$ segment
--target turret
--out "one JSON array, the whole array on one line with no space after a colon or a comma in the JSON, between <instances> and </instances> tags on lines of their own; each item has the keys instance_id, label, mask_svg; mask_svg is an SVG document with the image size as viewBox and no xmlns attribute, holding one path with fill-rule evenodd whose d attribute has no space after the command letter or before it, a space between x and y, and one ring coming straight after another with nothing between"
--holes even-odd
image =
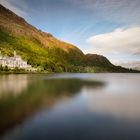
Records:
<instances>
[{"instance_id":1,"label":"turret","mask_svg":"<svg viewBox=\"0 0 140 140\"><path fill-rule=\"evenodd\" d=\"M0 50L0 59L2 59L2 55Z\"/></svg>"},{"instance_id":2,"label":"turret","mask_svg":"<svg viewBox=\"0 0 140 140\"><path fill-rule=\"evenodd\" d=\"M15 50L14 52L14 56L16 56L17 55Z\"/></svg>"}]
</instances>

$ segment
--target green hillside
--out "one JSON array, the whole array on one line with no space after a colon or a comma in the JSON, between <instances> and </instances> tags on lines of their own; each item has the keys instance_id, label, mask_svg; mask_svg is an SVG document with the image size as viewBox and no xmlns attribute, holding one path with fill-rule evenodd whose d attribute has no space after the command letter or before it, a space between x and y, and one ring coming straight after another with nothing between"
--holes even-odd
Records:
<instances>
[{"instance_id":1,"label":"green hillside","mask_svg":"<svg viewBox=\"0 0 140 140\"><path fill-rule=\"evenodd\" d=\"M19 55L31 65L36 68L37 68L41 71L56 72L133 72L130 70L119 67L117 67L111 64L108 59L103 56L94 54L90 54L84 55L82 51L80 49L73 45L59 40L54 37L49 33L42 32L26 22L26 21L1 5L0 6L0 50L3 55L12 56L13 56L14 49L17 53Z\"/></svg>"},{"instance_id":2,"label":"green hillside","mask_svg":"<svg viewBox=\"0 0 140 140\"><path fill-rule=\"evenodd\" d=\"M38 67L42 69L43 70L53 71L56 72L67 71L67 68L73 65L80 65L82 62L82 58L83 60L84 56L83 54L72 49L69 50L69 52L67 52L62 49L58 47L53 46L49 48L44 48L38 41L33 38L32 39L27 37L22 36L16 37L9 35L8 33L1 30L0 31L0 49L3 55L13 56L13 51L16 50L19 55L21 55L24 60L27 60L28 64L30 64L34 67Z\"/></svg>"}]
</instances>

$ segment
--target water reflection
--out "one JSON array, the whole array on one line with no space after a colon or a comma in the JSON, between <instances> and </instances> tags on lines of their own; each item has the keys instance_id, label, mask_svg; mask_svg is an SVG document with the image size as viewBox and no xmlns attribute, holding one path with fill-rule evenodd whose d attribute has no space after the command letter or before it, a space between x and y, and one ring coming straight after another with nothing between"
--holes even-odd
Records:
<instances>
[{"instance_id":1,"label":"water reflection","mask_svg":"<svg viewBox=\"0 0 140 140\"><path fill-rule=\"evenodd\" d=\"M15 96L9 92L8 96L2 96L0 99L0 127L1 133L4 129L5 133L1 139L4 140L47 140L45 139L54 140L60 139L63 140L97 140L101 139L124 140L133 140L131 139L140 140L140 107L140 89L139 85L140 81L140 74L55 74L53 75L43 75L27 76L28 86L19 94Z\"/></svg>"},{"instance_id":2,"label":"water reflection","mask_svg":"<svg viewBox=\"0 0 140 140\"><path fill-rule=\"evenodd\" d=\"M20 123L26 118L37 111L38 110L45 107L49 107L54 103L59 100L66 99L72 96L80 91L83 86L90 87L96 87L101 86L104 84L100 82L86 81L78 79L53 79L49 78L45 79L43 78L35 80L35 78L34 77L31 81L31 77L26 75L16 76L15 74L15 78L14 80L14 76L9 76L2 78L1 82L3 86L4 87L8 87L4 89L4 94L6 90L6 96L2 96L0 99L0 127L0 133L4 132L4 131L13 126ZM16 87L24 82L26 78L26 84L29 79L30 83L26 88L27 89L22 90L22 86L18 87ZM13 83L12 86L7 86L7 83ZM14 94L16 90L19 94L15 96ZM15 89L18 88L22 92L19 92L20 91ZM17 85L15 84L19 82Z\"/></svg>"},{"instance_id":3,"label":"water reflection","mask_svg":"<svg viewBox=\"0 0 140 140\"><path fill-rule=\"evenodd\" d=\"M27 75L0 75L0 97L3 96L5 96L6 93L9 93L7 94L11 93L16 96L16 95L21 93L23 90L27 88L28 84L28 82Z\"/></svg>"},{"instance_id":4,"label":"water reflection","mask_svg":"<svg viewBox=\"0 0 140 140\"><path fill-rule=\"evenodd\" d=\"M87 102L90 112L91 111L95 112L99 114L108 114L115 117L119 117L133 120L138 119L140 119L140 85L139 87L140 79L140 75L138 74L117 74L113 76L110 74L102 75L104 74L99 74L98 76L94 76L94 79L103 81L109 84L106 85L108 86L95 90L93 95L93 90L88 88L84 88L81 93L84 94L86 94Z\"/></svg>"},{"instance_id":5,"label":"water reflection","mask_svg":"<svg viewBox=\"0 0 140 140\"><path fill-rule=\"evenodd\" d=\"M88 94L87 97L87 101L90 112L91 111L95 112L99 114L110 114L111 116L124 118L129 119L140 119L140 94L135 94L137 95L131 94L126 95L128 96L119 95L101 94L91 95L93 94Z\"/></svg>"}]
</instances>

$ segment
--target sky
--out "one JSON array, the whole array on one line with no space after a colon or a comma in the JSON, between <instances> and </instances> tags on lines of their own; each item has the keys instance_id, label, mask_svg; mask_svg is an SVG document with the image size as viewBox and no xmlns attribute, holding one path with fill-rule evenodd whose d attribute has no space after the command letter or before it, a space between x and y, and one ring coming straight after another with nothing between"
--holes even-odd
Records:
<instances>
[{"instance_id":1,"label":"sky","mask_svg":"<svg viewBox=\"0 0 140 140\"><path fill-rule=\"evenodd\" d=\"M73 44L80 48L84 53L89 53L100 54L106 56L111 62L115 64L120 65L127 67L140 67L140 0L0 0L0 4L1 4L8 8L20 16L24 17L29 23L41 30L53 34L55 37Z\"/></svg>"}]
</instances>

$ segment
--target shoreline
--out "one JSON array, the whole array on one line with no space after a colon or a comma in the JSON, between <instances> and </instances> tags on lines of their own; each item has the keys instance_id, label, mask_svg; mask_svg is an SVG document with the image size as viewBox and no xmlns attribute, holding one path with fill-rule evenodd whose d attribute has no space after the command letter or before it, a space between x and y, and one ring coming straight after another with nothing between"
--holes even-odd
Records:
<instances>
[{"instance_id":1,"label":"shoreline","mask_svg":"<svg viewBox=\"0 0 140 140\"><path fill-rule=\"evenodd\" d=\"M10 71L12 72L7 71L9 72L4 71L0 71L0 75L7 74L50 74L52 72L26 72L28 71L22 72L24 71L20 72L14 72Z\"/></svg>"},{"instance_id":2,"label":"shoreline","mask_svg":"<svg viewBox=\"0 0 140 140\"><path fill-rule=\"evenodd\" d=\"M4 75L15 74L51 74L55 73L53 74L60 73L138 73L139 75L140 71L130 72L105 72L107 71L103 72L7 72L5 71L1 72L0 70L0 75Z\"/></svg>"}]
</instances>

